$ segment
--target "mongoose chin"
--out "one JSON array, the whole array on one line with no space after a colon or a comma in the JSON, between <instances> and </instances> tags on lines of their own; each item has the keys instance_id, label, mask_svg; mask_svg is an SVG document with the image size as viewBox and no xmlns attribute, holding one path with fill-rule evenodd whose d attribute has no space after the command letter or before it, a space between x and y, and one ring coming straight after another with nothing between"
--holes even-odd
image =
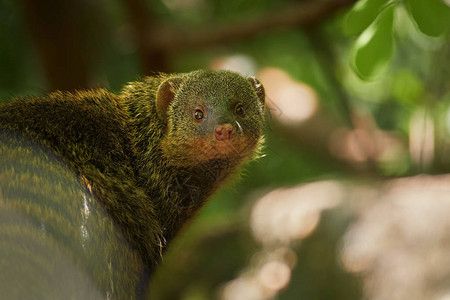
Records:
<instances>
[{"instance_id":1,"label":"mongoose chin","mask_svg":"<svg viewBox=\"0 0 450 300\"><path fill-rule=\"evenodd\" d=\"M0 273L8 273L18 285L37 284L30 277L43 277L38 286L28 289L46 298L53 296L83 297L89 294L89 287L94 286L100 297L133 298L142 296L152 272L159 263L166 248L182 227L225 180L231 176L242 164L258 156L262 140L265 92L258 80L228 71L200 70L181 74L161 74L130 83L118 95L103 89L69 92L54 92L44 97L31 97L14 101L0 106L0 246L0 262L7 262L11 269L3 268ZM8 289L12 296L27 296L27 290L11 284L4 286L0 283L0 290ZM76 271L71 278L64 276L61 266L65 264L76 266ZM51 294L46 288L52 280L60 282ZM17 249L24 255L8 255ZM28 245L26 251L21 248L25 240ZM57 259L56 265L52 261L51 255Z\"/></svg>"}]
</instances>

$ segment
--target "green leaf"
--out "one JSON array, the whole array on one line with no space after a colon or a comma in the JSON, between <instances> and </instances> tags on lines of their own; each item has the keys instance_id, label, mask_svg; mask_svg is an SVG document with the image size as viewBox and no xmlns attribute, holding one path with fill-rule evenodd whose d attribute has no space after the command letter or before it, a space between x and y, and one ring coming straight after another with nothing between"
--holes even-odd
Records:
<instances>
[{"instance_id":1,"label":"green leaf","mask_svg":"<svg viewBox=\"0 0 450 300\"><path fill-rule=\"evenodd\" d=\"M358 39L355 44L352 57L352 66L356 72L362 79L367 80L373 79L387 64L392 56L393 48L393 40L392 31L394 6L390 5L378 16L374 23L363 32Z\"/></svg>"},{"instance_id":2,"label":"green leaf","mask_svg":"<svg viewBox=\"0 0 450 300\"><path fill-rule=\"evenodd\" d=\"M415 22L420 31L427 35L432 36L439 36L449 31L450 23L450 7L448 6L440 0L407 0L407 7Z\"/></svg>"},{"instance_id":3,"label":"green leaf","mask_svg":"<svg viewBox=\"0 0 450 300\"><path fill-rule=\"evenodd\" d=\"M344 32L349 35L358 35L362 33L376 18L384 6L389 0L359 0L353 7L348 14L346 18L344 28Z\"/></svg>"}]
</instances>

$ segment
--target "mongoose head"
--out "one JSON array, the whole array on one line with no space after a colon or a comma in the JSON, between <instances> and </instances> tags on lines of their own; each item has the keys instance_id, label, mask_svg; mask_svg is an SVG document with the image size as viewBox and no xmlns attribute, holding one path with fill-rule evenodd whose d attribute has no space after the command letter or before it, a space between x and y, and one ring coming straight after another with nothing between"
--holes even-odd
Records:
<instances>
[{"instance_id":1,"label":"mongoose head","mask_svg":"<svg viewBox=\"0 0 450 300\"><path fill-rule=\"evenodd\" d=\"M210 71L202 70L184 74L175 75L163 81L160 85L156 95L157 113L161 120L167 124L166 133L161 145L164 155L170 157L169 161L179 166L192 166L216 159L224 159L239 162L251 157L259 147L261 141L264 113L265 91L259 81L252 77L244 77L236 73L228 71Z\"/></svg>"}]
</instances>

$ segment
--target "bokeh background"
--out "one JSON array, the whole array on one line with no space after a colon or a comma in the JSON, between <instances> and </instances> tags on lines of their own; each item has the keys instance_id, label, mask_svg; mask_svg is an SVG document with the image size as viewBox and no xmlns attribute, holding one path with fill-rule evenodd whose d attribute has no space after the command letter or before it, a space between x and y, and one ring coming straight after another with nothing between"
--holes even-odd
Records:
<instances>
[{"instance_id":1,"label":"bokeh background","mask_svg":"<svg viewBox=\"0 0 450 300\"><path fill-rule=\"evenodd\" d=\"M150 291L151 299L428 299L450 299L450 175L444 175L450 171L450 3L446 0L323 0L249 0L80 0L18 1L0 0L0 100L7 101L28 95L43 95L50 91L102 87L118 92L123 84L154 72L186 72L200 68L228 69L259 78L266 88L267 120L264 157L246 166L241 176L219 191L172 245L162 266L154 277Z\"/></svg>"}]
</instances>

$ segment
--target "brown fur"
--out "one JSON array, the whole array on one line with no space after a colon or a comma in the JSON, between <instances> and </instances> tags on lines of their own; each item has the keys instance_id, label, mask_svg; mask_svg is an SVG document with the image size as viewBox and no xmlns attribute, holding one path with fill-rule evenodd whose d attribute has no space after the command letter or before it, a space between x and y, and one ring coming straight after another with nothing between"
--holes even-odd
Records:
<instances>
[{"instance_id":1,"label":"brown fur","mask_svg":"<svg viewBox=\"0 0 450 300\"><path fill-rule=\"evenodd\" d=\"M186 221L190 219L218 187L226 179L243 163L256 155L261 139L264 109L264 89L254 78L245 78L235 73L226 71L196 71L184 74L163 74L131 83L124 88L121 94L116 95L102 89L69 93L55 92L45 97L22 99L0 107L0 129L23 135L48 148L65 162L77 174L87 190L101 205L111 217L138 255L149 275L159 262L165 249ZM214 136L214 128L221 124L232 124L235 134L233 140L218 141ZM207 112L206 119L199 121L193 119L193 111L200 106ZM241 104L247 113L239 117L234 110L237 104Z\"/></svg>"}]
</instances>

